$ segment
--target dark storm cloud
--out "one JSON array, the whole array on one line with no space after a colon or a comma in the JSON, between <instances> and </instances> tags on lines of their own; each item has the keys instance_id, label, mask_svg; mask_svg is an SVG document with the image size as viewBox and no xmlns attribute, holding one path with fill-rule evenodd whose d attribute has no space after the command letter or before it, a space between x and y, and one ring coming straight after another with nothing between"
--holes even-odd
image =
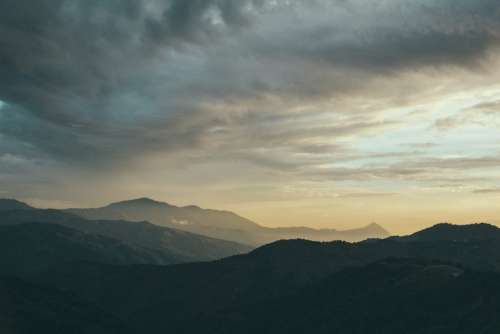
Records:
<instances>
[{"instance_id":1,"label":"dark storm cloud","mask_svg":"<svg viewBox=\"0 0 500 334\"><path fill-rule=\"evenodd\" d=\"M74 110L68 119L55 111L62 109L75 108L64 101L73 97L90 99L105 98L112 93L120 79L127 76L133 69L126 66L137 66L152 60L148 56L166 46L180 47L183 43L208 41L211 36L215 36L219 30L206 14L212 8L226 28L246 23L244 11L251 1L239 1L237 5L229 1L155 1L107 0L103 1L59 0L50 1L2 0L0 4L0 72L2 79L0 89L1 97L9 102L38 110L38 114L56 122L71 123L74 117L78 120L78 112L89 111Z\"/></svg>"},{"instance_id":2,"label":"dark storm cloud","mask_svg":"<svg viewBox=\"0 0 500 334\"><path fill-rule=\"evenodd\" d=\"M161 127L168 121L172 137L187 145L195 141L200 125L195 121L184 127L185 121L171 115L171 109L177 108L174 101L156 102L160 94L148 63L158 63L155 57L160 50L181 48L190 43L207 43L225 30L248 24L253 6L258 6L260 1L159 1L111 0L100 1L48 0L37 1L23 0L0 0L0 99L9 104L0 113L0 130L6 137L33 145L61 159L88 160L94 154L98 160L122 151L146 150L160 146L167 149L177 144L166 139ZM189 107L178 106L188 119L192 111ZM150 83L145 79L149 74L152 78ZM170 86L162 84L163 89L168 90ZM158 110L165 112L158 117ZM165 91L165 95L176 93Z\"/></svg>"},{"instance_id":3,"label":"dark storm cloud","mask_svg":"<svg viewBox=\"0 0 500 334\"><path fill-rule=\"evenodd\" d=\"M378 71L395 73L422 66L451 65L467 66L478 61L497 45L500 33L497 1L484 0L436 1L288 1L244 0L0 0L0 99L8 104L0 110L0 133L3 141L18 143L17 147L2 145L2 153L29 155L38 150L38 155L49 154L53 159L92 164L109 162L147 153L168 152L195 147L205 147L211 140L223 142L230 138L235 148L222 145L227 151L220 156L240 155L239 149L257 149L269 142L320 149L326 144L319 142L311 144L308 140L339 136L379 128L382 123L369 119L350 123L300 128L301 123L280 122L282 111L269 112L269 116L252 124L230 111L206 110L205 104L238 103L266 95L275 95L282 99L330 96L334 90L353 92ZM277 119L270 129L264 119ZM224 129L230 136L223 136L217 129ZM262 113L258 104L253 113ZM261 161L259 154L254 160Z\"/></svg>"},{"instance_id":4,"label":"dark storm cloud","mask_svg":"<svg viewBox=\"0 0 500 334\"><path fill-rule=\"evenodd\" d=\"M350 67L376 71L389 70L396 72L403 68L427 65L435 66L452 64L465 65L478 61L492 46L496 46L500 39L500 4L493 0L434 1L418 0L420 1L334 1L328 2L333 10L311 12L310 17L303 15L302 22L316 18L318 22L309 29L293 24L284 29L280 40L268 40L267 44L260 45L260 52L286 60L290 58L307 59L337 67Z\"/></svg>"}]
</instances>

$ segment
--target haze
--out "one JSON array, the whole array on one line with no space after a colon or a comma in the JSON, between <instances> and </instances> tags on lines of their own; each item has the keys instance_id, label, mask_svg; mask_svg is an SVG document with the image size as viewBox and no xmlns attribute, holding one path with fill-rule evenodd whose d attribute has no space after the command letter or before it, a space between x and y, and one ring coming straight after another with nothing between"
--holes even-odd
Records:
<instances>
[{"instance_id":1,"label":"haze","mask_svg":"<svg viewBox=\"0 0 500 334\"><path fill-rule=\"evenodd\" d=\"M179 205L195 204L205 207L231 210L267 226L305 225L314 227L353 228L377 221L393 233L403 233L444 221L462 224L481 221L499 223L496 203L500 196L500 8L497 0L329 0L210 0L200 1L168 0L74 1L2 0L0 4L0 197L16 198L41 207L76 207L97 206L126 198L149 197Z\"/></svg>"}]
</instances>

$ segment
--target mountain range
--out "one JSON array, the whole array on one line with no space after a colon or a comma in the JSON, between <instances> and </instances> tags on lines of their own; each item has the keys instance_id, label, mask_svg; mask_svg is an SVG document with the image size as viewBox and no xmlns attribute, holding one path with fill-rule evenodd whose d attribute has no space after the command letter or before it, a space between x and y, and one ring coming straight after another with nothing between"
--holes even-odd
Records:
<instances>
[{"instance_id":1,"label":"mountain range","mask_svg":"<svg viewBox=\"0 0 500 334\"><path fill-rule=\"evenodd\" d=\"M486 225L472 225L465 228L449 225L438 225L426 231L429 236L435 231L440 232L430 241L412 241L417 234L399 239L372 240L358 243L334 242L326 243L301 240L278 241L245 254L210 263L188 264L164 267L152 266L109 266L86 263L59 267L59 271L38 278L41 282L77 294L87 302L100 305L128 323L133 330L157 333L169 330L178 333L193 333L201 331L205 333L303 333L310 320L317 318L318 332L333 333L454 333L469 333L474 332L495 333L499 325L496 314L500 310L494 296L500 293L498 282L500 267L500 229L487 226L496 233L466 241L467 232L475 233L484 229ZM360 327L356 314L357 308L363 312L359 315L368 319ZM459 236L462 230L463 241L449 240L450 235ZM371 325L380 327L376 330L368 331ZM448 321L458 318L462 321L458 323ZM404 324L414 326L405 329ZM412 304L413 297L419 302Z\"/></svg>"},{"instance_id":2,"label":"mountain range","mask_svg":"<svg viewBox=\"0 0 500 334\"><path fill-rule=\"evenodd\" d=\"M20 210L18 202L0 200L0 222L0 226L6 226L30 223L55 224L74 230L79 231L81 235L92 235L104 237L99 240L111 239L118 241L125 247L131 248L144 253L141 261L135 261L138 257L127 257L130 263L169 264L212 260L247 252L253 248L252 247L234 242L216 239L179 230L155 225L147 222L137 222L102 220L96 221L88 220L61 210L43 209L37 209L24 205ZM33 225L19 228L29 231L33 229ZM13 210L7 204L14 203ZM135 259L131 263L130 259Z\"/></svg>"},{"instance_id":3,"label":"mountain range","mask_svg":"<svg viewBox=\"0 0 500 334\"><path fill-rule=\"evenodd\" d=\"M439 224L407 236L396 236L357 242L335 241L324 242L301 239L278 240L254 249L238 243L216 239L146 222L134 221L104 219L78 216L74 210L39 210L15 201L0 201L0 294L0 331L11 334L40 333L202 333L344 333L357 334L498 333L500 329L500 229L489 224L457 225Z\"/></svg>"},{"instance_id":4,"label":"mountain range","mask_svg":"<svg viewBox=\"0 0 500 334\"><path fill-rule=\"evenodd\" d=\"M317 229L302 227L271 228L262 226L250 220L231 212L207 209L203 209L197 206L190 206L180 207L146 198L141 198L111 204L100 208L82 209L68 209L67 212L89 219L102 219L136 221L147 221L158 225L172 228L225 240L229 240L253 246L260 246L278 240L300 238L319 241L341 240L350 241L359 241L371 238L383 238L389 236L388 232L376 223L357 229L343 231L334 229Z\"/></svg>"},{"instance_id":5,"label":"mountain range","mask_svg":"<svg viewBox=\"0 0 500 334\"><path fill-rule=\"evenodd\" d=\"M145 260L132 263L170 264L212 260L247 252L259 245L282 239L305 238L313 240L363 240L369 238L389 236L387 232L381 227L373 223L364 228L342 231L332 230L320 230L299 227L283 228L270 228L261 226L232 212L204 209L195 206L179 207L145 198L111 204L103 208L91 209L69 209L65 210L45 209L38 209L16 200L0 199L0 226L27 223L45 223L56 224L82 232L118 240L127 247L147 253L141 257Z\"/></svg>"}]
</instances>

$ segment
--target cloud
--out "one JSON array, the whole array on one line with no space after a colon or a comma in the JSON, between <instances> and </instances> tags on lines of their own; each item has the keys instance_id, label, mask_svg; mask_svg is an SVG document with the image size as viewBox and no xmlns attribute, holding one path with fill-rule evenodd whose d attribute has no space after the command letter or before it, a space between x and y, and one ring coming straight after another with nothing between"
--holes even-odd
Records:
<instances>
[{"instance_id":1,"label":"cloud","mask_svg":"<svg viewBox=\"0 0 500 334\"><path fill-rule=\"evenodd\" d=\"M379 192L356 192L354 193L350 193L342 194L338 197L345 198L372 198L383 197L394 196L398 195L397 193Z\"/></svg>"},{"instance_id":2,"label":"cloud","mask_svg":"<svg viewBox=\"0 0 500 334\"><path fill-rule=\"evenodd\" d=\"M95 160L103 160L110 153L131 148L133 152L139 150L158 150L159 142L165 148L176 146L170 136L187 145L195 141L200 126L177 116L189 118L196 108L194 104L173 97L178 94L178 77L183 75L183 70L176 72L175 68L183 65L176 62L174 54L183 52L182 48L210 43L226 31L248 24L254 8L260 6L258 1L241 1L237 4L230 1L77 1L17 1L1 0L0 5L0 77L0 96L10 107L1 110L4 135L36 146L60 159L84 159L96 152ZM127 138L137 138L137 144L133 141ZM161 69L165 62L167 69ZM159 133L168 132L168 136Z\"/></svg>"},{"instance_id":3,"label":"cloud","mask_svg":"<svg viewBox=\"0 0 500 334\"><path fill-rule=\"evenodd\" d=\"M481 102L466 108L458 111L453 115L437 119L434 124L434 126L437 130L444 131L454 130L468 126L497 127L500 125L500 101L494 100L490 101Z\"/></svg>"},{"instance_id":4,"label":"cloud","mask_svg":"<svg viewBox=\"0 0 500 334\"><path fill-rule=\"evenodd\" d=\"M394 109L413 108L451 92L482 84L484 77L496 82L500 26L498 1L488 0L396 0L376 1L352 0L99 0L0 0L0 101L0 144L0 178L10 189L26 193L21 186L26 174L36 191L31 196L43 199L42 188L63 183L57 180L68 177L104 180L117 175L135 174L137 187L146 179L152 184L172 182L172 175L188 171L181 179L214 182L224 178L250 183L263 178L272 186L274 177L290 180L375 182L387 180L437 182L456 177L471 180L474 176L464 174L483 168L493 169L499 159L493 157L449 159L440 158L445 147L438 138L411 132L403 133L414 146L399 145L398 129L411 126L416 116L394 115ZM438 129L461 129L469 121L484 125L484 118L472 118L473 113L485 115L497 109L495 101L478 105L463 114L433 118ZM146 174L160 175L153 182ZM384 141L382 134L395 134ZM212 176L222 170L228 175ZM359 193L372 194L371 189Z\"/></svg>"},{"instance_id":5,"label":"cloud","mask_svg":"<svg viewBox=\"0 0 500 334\"><path fill-rule=\"evenodd\" d=\"M486 114L496 114L500 113L500 101L496 100L494 101L483 102L474 106L469 109L471 111L477 111Z\"/></svg>"},{"instance_id":6,"label":"cloud","mask_svg":"<svg viewBox=\"0 0 500 334\"><path fill-rule=\"evenodd\" d=\"M396 71L401 68L412 67L476 63L492 47L498 45L498 4L493 1L442 1L438 2L424 1L391 1L377 2L355 1L324 2L322 12L315 8L304 9L300 14L303 25L296 25L288 20L290 30L280 28L282 34L279 40L269 40L269 44L262 47L262 52L288 58L311 59L316 62L323 62L335 67L349 67L375 71ZM315 25L309 24L314 20Z\"/></svg>"},{"instance_id":7,"label":"cloud","mask_svg":"<svg viewBox=\"0 0 500 334\"><path fill-rule=\"evenodd\" d=\"M251 127L231 111L233 105L240 102L256 109L248 112L258 114L262 108L288 107L265 97L270 95L283 100L330 98L332 94L355 91L380 74L387 75L427 66L458 65L464 66L481 61L490 49L497 46L499 37L498 6L495 1L385 1L381 3L368 3L364 1L284 1L248 0L235 2L227 0L195 1L166 0L116 1L53 1L1 0L0 5L0 76L0 98L11 106L1 111L5 136L37 147L58 159L103 161L137 155L141 152L169 152L180 147L196 147L209 140L216 126ZM336 130L337 125L303 131L302 137L313 138ZM278 129L265 135L286 139L293 131L278 123ZM207 110L206 105L214 102L230 110ZM21 128L33 131L16 131Z\"/></svg>"},{"instance_id":8,"label":"cloud","mask_svg":"<svg viewBox=\"0 0 500 334\"><path fill-rule=\"evenodd\" d=\"M479 194L500 194L500 188L498 189L478 189L473 191L474 193Z\"/></svg>"},{"instance_id":9,"label":"cloud","mask_svg":"<svg viewBox=\"0 0 500 334\"><path fill-rule=\"evenodd\" d=\"M441 118L435 121L434 125L438 130L445 131L454 129L463 125L467 122L463 117L451 116L447 116L449 117Z\"/></svg>"}]
</instances>

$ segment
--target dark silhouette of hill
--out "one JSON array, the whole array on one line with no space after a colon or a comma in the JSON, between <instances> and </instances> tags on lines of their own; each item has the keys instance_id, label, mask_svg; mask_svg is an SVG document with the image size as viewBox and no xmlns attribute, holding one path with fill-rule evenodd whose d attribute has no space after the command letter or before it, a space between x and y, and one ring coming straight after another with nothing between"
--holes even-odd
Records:
<instances>
[{"instance_id":1,"label":"dark silhouette of hill","mask_svg":"<svg viewBox=\"0 0 500 334\"><path fill-rule=\"evenodd\" d=\"M249 253L209 263L197 263L162 267L146 265L132 266L115 266L87 263L76 263L66 266L61 266L50 272L37 278L39 282L57 287L76 294L87 301L98 305L134 326L144 328L150 324L150 332L169 329L177 333L192 333L202 328L187 326L203 320L209 329L213 321L225 324L217 319L226 317L230 310L241 307L266 305L298 293L304 289L319 284L332 275L345 271L350 271L391 258L446 263L445 270L426 269L424 272L437 279L447 273L453 273L463 267L484 272L500 273L500 242L494 239L458 241L440 240L425 241L397 240L391 238L383 240L372 240L353 244L339 241L326 243L303 240L279 241L259 248ZM428 283L421 279L401 291L391 292L389 300L418 288L424 291L427 284L432 283L434 278ZM360 283L348 291L371 289L377 290L377 286L369 285L365 286ZM457 308L452 311L448 317L457 317L462 311ZM456 287L456 294L467 288L466 281L464 286ZM258 324L265 325L265 321L251 316ZM238 309L234 318L239 319L242 310ZM387 274L383 279L392 280L392 275ZM348 333L355 328L346 327L344 332ZM344 286L336 285L335 289L343 290ZM341 304L337 304L337 312L341 312ZM360 270L361 280L367 279ZM356 277L352 275L352 283L356 282ZM475 299L469 302L479 302Z\"/></svg>"},{"instance_id":2,"label":"dark silhouette of hill","mask_svg":"<svg viewBox=\"0 0 500 334\"><path fill-rule=\"evenodd\" d=\"M300 238L322 241L341 240L358 241L370 238L381 238L389 236L388 232L375 223L362 228L342 231L331 229L315 229L304 227L270 228L259 225L247 219L228 211L204 209L194 206L179 207L145 198L140 198L111 204L105 207L88 209L69 209L68 212L90 219L98 219L138 221L148 221L157 225L170 227L219 239L230 240L249 245L261 245L278 240Z\"/></svg>"},{"instance_id":3,"label":"dark silhouette of hill","mask_svg":"<svg viewBox=\"0 0 500 334\"><path fill-rule=\"evenodd\" d=\"M481 240L500 239L500 229L495 226L483 223L467 225L454 225L446 223L442 223L423 230L406 237L400 237L401 240L412 241L432 241L436 240L459 241L470 241Z\"/></svg>"},{"instance_id":4,"label":"dark silhouette of hill","mask_svg":"<svg viewBox=\"0 0 500 334\"><path fill-rule=\"evenodd\" d=\"M205 333L237 333L241 334L260 333L340 333L378 333L382 334L401 333L438 333L442 334L469 333L498 333L500 329L500 320L497 315L500 310L500 275L496 273L475 272L444 263L408 259L403 261L399 260L389 260L353 269L345 270L331 275L324 280L288 296L254 304L239 305L214 314L204 314L190 327L181 330L177 333L189 333L201 330Z\"/></svg>"},{"instance_id":5,"label":"dark silhouette of hill","mask_svg":"<svg viewBox=\"0 0 500 334\"><path fill-rule=\"evenodd\" d=\"M34 209L34 208L22 202L18 201L14 199L0 199L0 213L1 211L22 210L29 210Z\"/></svg>"},{"instance_id":6,"label":"dark silhouette of hill","mask_svg":"<svg viewBox=\"0 0 500 334\"><path fill-rule=\"evenodd\" d=\"M457 265L434 261L413 259L389 260L364 266L345 268L301 286L281 285L286 279L279 282L266 280L266 275L258 272L235 285L224 285L225 281L218 284L210 279L204 283L199 274L211 269L187 265L183 279L171 279L175 275L166 268L91 266L87 264L75 271L75 276L83 272L91 272L99 282L110 280L113 284L112 289L100 303L107 310L112 310L137 332L216 333L302 333L312 329L320 333L495 333L499 330L500 292L499 273L472 271ZM238 290L251 287L253 293L240 294ZM126 277L132 281L122 287L120 277ZM269 284L280 293L269 294ZM87 286L83 291L86 295L92 289ZM165 270L158 276L157 268ZM149 288L143 289L146 282Z\"/></svg>"},{"instance_id":7,"label":"dark silhouette of hill","mask_svg":"<svg viewBox=\"0 0 500 334\"><path fill-rule=\"evenodd\" d=\"M11 334L31 334L35 333L42 334L64 333L87 334L126 334L131 332L122 322L110 314L103 311L98 307L83 302L71 295L52 289L31 284L16 278L0 277L0 333Z\"/></svg>"},{"instance_id":8,"label":"dark silhouette of hill","mask_svg":"<svg viewBox=\"0 0 500 334\"><path fill-rule=\"evenodd\" d=\"M151 254L156 254L149 263L156 264L168 264L212 260L246 252L252 249L251 247L233 242L206 237L175 229L157 226L146 222L108 221L91 221L72 214L57 210L49 210L31 209L29 210L13 210L0 212L0 226L35 222L57 224L88 233L104 236L122 241L132 247L139 247L149 249Z\"/></svg>"}]
</instances>

